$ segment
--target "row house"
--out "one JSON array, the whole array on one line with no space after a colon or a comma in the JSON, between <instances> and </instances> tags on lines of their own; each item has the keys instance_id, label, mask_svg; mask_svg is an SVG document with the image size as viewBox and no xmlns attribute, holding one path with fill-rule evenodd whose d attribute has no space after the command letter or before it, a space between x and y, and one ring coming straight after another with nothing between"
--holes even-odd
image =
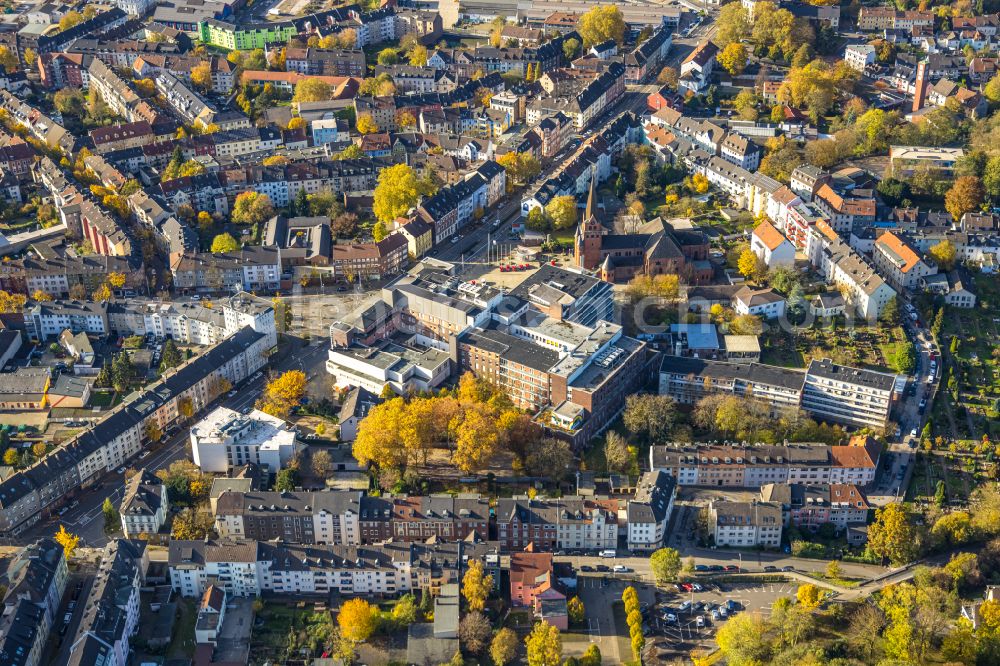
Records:
<instances>
[{"instance_id":1,"label":"row house","mask_svg":"<svg viewBox=\"0 0 1000 666\"><path fill-rule=\"evenodd\" d=\"M672 31L665 27L659 27L649 37L624 57L626 84L641 84L659 72L672 45Z\"/></svg>"},{"instance_id":2,"label":"row house","mask_svg":"<svg viewBox=\"0 0 1000 666\"><path fill-rule=\"evenodd\" d=\"M231 92L236 82L236 66L224 57L220 56L212 56L206 59L188 56L164 54L154 54L152 55L142 55L136 58L131 68L138 77L154 79L162 72L166 72L187 84L191 83L191 71L202 63L207 62L211 69L212 86L211 91L216 94L225 95Z\"/></svg>"},{"instance_id":3,"label":"row house","mask_svg":"<svg viewBox=\"0 0 1000 666\"><path fill-rule=\"evenodd\" d=\"M17 96L6 90L0 89L0 108L8 113L13 121L25 126L35 138L43 142L51 148L61 150L65 153L72 153L76 143L76 138L61 125L34 107L23 101Z\"/></svg>"},{"instance_id":4,"label":"row house","mask_svg":"<svg viewBox=\"0 0 1000 666\"><path fill-rule=\"evenodd\" d=\"M331 248L330 265L335 276L349 281L360 280L377 280L396 275L404 270L408 262L408 243L404 236L393 233L377 242L361 243L336 243Z\"/></svg>"},{"instance_id":5,"label":"row house","mask_svg":"<svg viewBox=\"0 0 1000 666\"><path fill-rule=\"evenodd\" d=\"M742 502L723 500L714 500L709 504L708 515L708 523L712 533L715 546L743 548L757 548L776 549L781 546L781 536L783 527L781 507L776 504L756 501Z\"/></svg>"},{"instance_id":6,"label":"row house","mask_svg":"<svg viewBox=\"0 0 1000 666\"><path fill-rule=\"evenodd\" d=\"M81 22L71 28L59 31L53 34L39 37L36 44L36 52L41 54L61 51L74 42L90 35L106 32L123 25L128 21L128 15L119 8L115 7L107 11L98 12L91 18Z\"/></svg>"},{"instance_id":7,"label":"row house","mask_svg":"<svg viewBox=\"0 0 1000 666\"><path fill-rule=\"evenodd\" d=\"M100 255L87 255L79 257L26 258L3 263L0 267L0 288L11 292L29 295L41 290L56 298L68 298L71 287L81 284L87 293L93 293L107 278L108 273L119 272L126 275L126 286L135 287L139 278L130 262L131 257L115 257Z\"/></svg>"},{"instance_id":8,"label":"row house","mask_svg":"<svg viewBox=\"0 0 1000 666\"><path fill-rule=\"evenodd\" d=\"M498 500L496 510L497 536L501 549L508 551L521 551L530 545L536 550L548 551L563 550L594 550L613 549L617 547L618 532L617 501L578 497L550 498L530 498L523 496Z\"/></svg>"},{"instance_id":9,"label":"row house","mask_svg":"<svg viewBox=\"0 0 1000 666\"><path fill-rule=\"evenodd\" d=\"M427 223L434 225L434 242L439 243L450 237L471 220L477 213L485 210L498 202L505 192L506 172L499 164L491 160L484 163L460 182L442 188L434 195L423 200L417 207L417 215Z\"/></svg>"},{"instance_id":10,"label":"row house","mask_svg":"<svg viewBox=\"0 0 1000 666\"><path fill-rule=\"evenodd\" d=\"M834 230L839 233L848 233L855 224L869 224L875 221L876 203L873 197L854 198L845 198L834 191L829 184L824 184L816 192L813 202L824 215Z\"/></svg>"},{"instance_id":11,"label":"row house","mask_svg":"<svg viewBox=\"0 0 1000 666\"><path fill-rule=\"evenodd\" d=\"M39 55L37 65L40 81L46 89L53 90L68 87L84 90L89 87L89 67L91 56L80 53L47 53Z\"/></svg>"},{"instance_id":12,"label":"row house","mask_svg":"<svg viewBox=\"0 0 1000 666\"><path fill-rule=\"evenodd\" d=\"M612 63L605 72L585 85L581 91L570 97L558 97L542 99L530 105L526 111L526 120L529 125L537 125L543 117L556 113L562 113L571 119L578 130L585 128L618 100L624 92L625 80L625 67L620 63Z\"/></svg>"},{"instance_id":13,"label":"row house","mask_svg":"<svg viewBox=\"0 0 1000 666\"><path fill-rule=\"evenodd\" d=\"M643 473L639 480L634 497L627 502L627 546L631 552L652 552L662 546L666 537L666 529L671 517L678 486L677 480L661 470L654 469Z\"/></svg>"},{"instance_id":14,"label":"row house","mask_svg":"<svg viewBox=\"0 0 1000 666\"><path fill-rule=\"evenodd\" d=\"M285 64L287 71L313 76L320 75L346 77L364 77L367 72L364 53L361 49L334 49L330 50L313 48L302 48L286 47L285 52Z\"/></svg>"},{"instance_id":15,"label":"row house","mask_svg":"<svg viewBox=\"0 0 1000 666\"><path fill-rule=\"evenodd\" d=\"M31 145L18 138L10 138L6 145L0 147L0 168L3 172L12 174L20 181L30 180L32 167L35 162L36 154Z\"/></svg>"},{"instance_id":16,"label":"row house","mask_svg":"<svg viewBox=\"0 0 1000 666\"><path fill-rule=\"evenodd\" d=\"M879 236L873 246L872 257L875 267L897 291L913 290L920 286L923 279L939 272L937 267L932 260L926 260L904 235L888 231Z\"/></svg>"},{"instance_id":17,"label":"row house","mask_svg":"<svg viewBox=\"0 0 1000 666\"><path fill-rule=\"evenodd\" d=\"M443 585L459 583L472 560L483 560L487 573L495 573L499 579L499 562L495 546L476 540L458 542L410 543L392 542L368 546L320 545L299 546L278 542L215 540L207 539L195 541L171 540L167 559L172 589L183 597L199 597L213 583L233 596L256 597L266 592L291 595L329 596L330 592L347 596L382 597L424 591L437 594Z\"/></svg>"},{"instance_id":18,"label":"row house","mask_svg":"<svg viewBox=\"0 0 1000 666\"><path fill-rule=\"evenodd\" d=\"M831 446L805 443L773 445L744 445L730 444L690 445L678 443L652 447L649 461L652 469L666 471L680 486L692 486L734 488L758 488L767 484L781 484L794 483L810 486L820 486L830 484L847 484L863 487L873 482L880 458L881 446L872 438L860 435L851 438L847 445Z\"/></svg>"},{"instance_id":19,"label":"row house","mask_svg":"<svg viewBox=\"0 0 1000 666\"><path fill-rule=\"evenodd\" d=\"M0 619L0 653L15 654L17 646L21 647L25 654L34 654L38 657L36 644L43 646L50 631L59 619L57 616L69 573L66 564L66 557L61 546L53 539L46 537L26 546L13 555L7 568L3 600L3 614ZM36 658L33 662L29 659L26 663L36 665L42 662Z\"/></svg>"},{"instance_id":20,"label":"row house","mask_svg":"<svg viewBox=\"0 0 1000 666\"><path fill-rule=\"evenodd\" d=\"M156 124L160 119L160 115L149 103L145 101L120 77L107 65L99 59L93 58L88 69L89 75L89 88L97 92L112 111L132 122L143 120L151 124Z\"/></svg>"},{"instance_id":21,"label":"row house","mask_svg":"<svg viewBox=\"0 0 1000 666\"><path fill-rule=\"evenodd\" d=\"M263 541L280 540L293 543L341 545L356 545L373 542L362 536L361 524L362 506L365 498L357 491L287 492L245 492L225 491L217 499L214 514L216 531L221 538L238 540L251 539ZM380 536L390 536L387 528L374 530ZM389 524L389 515L378 517L380 523ZM371 534L374 528L366 524L365 532Z\"/></svg>"},{"instance_id":22,"label":"row house","mask_svg":"<svg viewBox=\"0 0 1000 666\"><path fill-rule=\"evenodd\" d=\"M460 494L456 495L434 495L397 498L392 501L392 537L404 542L423 541L432 538L448 541L462 541L474 536L485 541L489 536L490 509L488 500L477 494Z\"/></svg>"},{"instance_id":23,"label":"row house","mask_svg":"<svg viewBox=\"0 0 1000 666\"><path fill-rule=\"evenodd\" d=\"M94 145L95 152L100 155L124 149L141 147L156 141L158 136L149 122L144 120L114 125L90 130L89 135Z\"/></svg>"},{"instance_id":24,"label":"row house","mask_svg":"<svg viewBox=\"0 0 1000 666\"><path fill-rule=\"evenodd\" d=\"M279 248L255 246L245 246L238 251L228 253L185 255L179 258L171 267L175 289L220 291L239 284L244 291L274 291L280 287L281 261L281 252Z\"/></svg>"},{"instance_id":25,"label":"row house","mask_svg":"<svg viewBox=\"0 0 1000 666\"><path fill-rule=\"evenodd\" d=\"M140 540L115 539L105 546L97 572L86 601L78 629L70 643L68 664L106 664L110 666L122 666L127 663L131 652L130 641L138 630L140 614L139 593L145 584L149 561L146 543Z\"/></svg>"},{"instance_id":26,"label":"row house","mask_svg":"<svg viewBox=\"0 0 1000 666\"><path fill-rule=\"evenodd\" d=\"M933 12L915 11L899 11L894 8L877 6L879 7L863 7L858 18L858 29L864 31L905 30L908 31L914 28L928 27L933 28L934 24L934 16Z\"/></svg>"},{"instance_id":27,"label":"row house","mask_svg":"<svg viewBox=\"0 0 1000 666\"><path fill-rule=\"evenodd\" d=\"M855 484L830 484L808 485L793 483L782 484L767 484L761 487L760 496L761 501L779 505L782 509L784 525L815 532L824 524L833 524L839 533L852 525L865 525L871 508L864 492Z\"/></svg>"},{"instance_id":28,"label":"row house","mask_svg":"<svg viewBox=\"0 0 1000 666\"><path fill-rule=\"evenodd\" d=\"M248 167L245 173L245 182L258 192L267 194L276 207L284 207L294 200L300 189L305 190L307 194L328 193L366 192L374 189L382 163L371 159L324 160L315 162L298 162L287 165ZM232 198L247 188L240 182L233 191L227 192Z\"/></svg>"},{"instance_id":29,"label":"row house","mask_svg":"<svg viewBox=\"0 0 1000 666\"><path fill-rule=\"evenodd\" d=\"M92 484L98 476L118 468L137 456L149 442L146 424L154 421L162 431L182 418L177 404L183 399L189 399L196 414L220 395L223 379L230 386L245 380L264 365L267 351L273 346L273 336L247 326L224 340L203 354L189 361L114 411L98 423L48 454L29 468L20 471L0 483L0 531L15 535L26 527L51 514L58 504L84 486Z\"/></svg>"},{"instance_id":30,"label":"row house","mask_svg":"<svg viewBox=\"0 0 1000 666\"><path fill-rule=\"evenodd\" d=\"M204 173L193 176L184 176L160 182L153 190L175 210L184 205L190 206L197 211L206 211L218 215L226 215L229 211L229 203L226 190L217 173Z\"/></svg>"},{"instance_id":31,"label":"row house","mask_svg":"<svg viewBox=\"0 0 1000 666\"><path fill-rule=\"evenodd\" d=\"M837 285L854 312L870 321L876 321L889 300L896 296L896 292L881 276L869 262L852 248L824 220L817 220L808 230L805 252L810 262L825 279L828 284Z\"/></svg>"}]
</instances>

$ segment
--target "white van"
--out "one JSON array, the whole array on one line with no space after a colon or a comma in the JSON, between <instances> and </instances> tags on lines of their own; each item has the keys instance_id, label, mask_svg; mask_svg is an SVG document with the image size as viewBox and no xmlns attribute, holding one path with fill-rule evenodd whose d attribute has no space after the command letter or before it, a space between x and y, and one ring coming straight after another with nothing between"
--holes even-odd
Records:
<instances>
[{"instance_id":1,"label":"white van","mask_svg":"<svg viewBox=\"0 0 1000 666\"><path fill-rule=\"evenodd\" d=\"M603 558L616 558L616 550L600 550L599 556Z\"/></svg>"}]
</instances>

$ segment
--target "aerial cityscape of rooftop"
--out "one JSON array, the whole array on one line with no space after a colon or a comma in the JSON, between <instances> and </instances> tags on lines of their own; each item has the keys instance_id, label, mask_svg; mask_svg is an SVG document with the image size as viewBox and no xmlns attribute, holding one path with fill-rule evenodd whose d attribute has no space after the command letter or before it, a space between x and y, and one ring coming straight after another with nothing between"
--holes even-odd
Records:
<instances>
[{"instance_id":1,"label":"aerial cityscape of rooftop","mask_svg":"<svg viewBox=\"0 0 1000 666\"><path fill-rule=\"evenodd\" d=\"M0 22L0 666L599 666L603 665L992 666L1000 655L1000 0L703 0L65 0L9 0Z\"/></svg>"}]
</instances>

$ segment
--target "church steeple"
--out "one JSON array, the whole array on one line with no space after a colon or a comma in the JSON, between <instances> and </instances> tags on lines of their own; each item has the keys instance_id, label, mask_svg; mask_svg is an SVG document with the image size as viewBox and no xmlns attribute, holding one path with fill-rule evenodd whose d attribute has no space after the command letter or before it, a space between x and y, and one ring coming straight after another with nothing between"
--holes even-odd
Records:
<instances>
[{"instance_id":1,"label":"church steeple","mask_svg":"<svg viewBox=\"0 0 1000 666\"><path fill-rule=\"evenodd\" d=\"M588 195L585 212L583 219L585 223L596 219L597 193L597 189L596 166L592 170L592 175Z\"/></svg>"},{"instance_id":2,"label":"church steeple","mask_svg":"<svg viewBox=\"0 0 1000 666\"><path fill-rule=\"evenodd\" d=\"M596 169L593 169L585 212L575 234L574 252L577 265L593 271L601 261L601 255L602 237L605 231L597 217L597 184Z\"/></svg>"}]
</instances>

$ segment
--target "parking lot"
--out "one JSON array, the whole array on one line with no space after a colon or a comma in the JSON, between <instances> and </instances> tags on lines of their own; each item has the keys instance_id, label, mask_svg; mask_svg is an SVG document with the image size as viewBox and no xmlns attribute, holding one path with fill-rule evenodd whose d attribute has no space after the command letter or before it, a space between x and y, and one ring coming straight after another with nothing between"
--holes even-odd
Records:
<instances>
[{"instance_id":1,"label":"parking lot","mask_svg":"<svg viewBox=\"0 0 1000 666\"><path fill-rule=\"evenodd\" d=\"M693 589L689 592L661 591L657 593L657 604L647 617L648 633L647 643L652 645L651 656L668 661L681 654L685 655L696 649L709 649L714 647L715 630L733 614L744 612L754 612L768 616L776 599L783 596L794 597L798 585L790 582L770 583L724 583L720 584L702 583L703 590L699 591Z\"/></svg>"}]
</instances>

